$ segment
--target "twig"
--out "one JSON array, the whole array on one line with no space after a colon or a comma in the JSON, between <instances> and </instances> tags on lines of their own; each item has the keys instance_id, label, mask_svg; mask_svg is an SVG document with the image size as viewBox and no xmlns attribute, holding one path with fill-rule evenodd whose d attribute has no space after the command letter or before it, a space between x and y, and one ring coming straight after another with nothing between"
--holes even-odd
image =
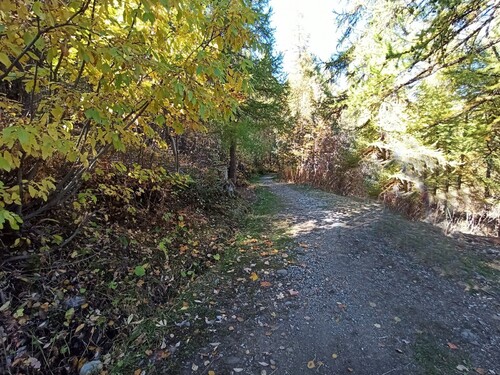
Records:
<instances>
[{"instance_id":1,"label":"twig","mask_svg":"<svg viewBox=\"0 0 500 375\"><path fill-rule=\"evenodd\" d=\"M87 214L79 225L70 237L69 237L62 243L57 247L60 249L67 245L68 243L72 241L81 230L84 226L94 215L93 213L91 214Z\"/></svg>"},{"instance_id":2,"label":"twig","mask_svg":"<svg viewBox=\"0 0 500 375\"><path fill-rule=\"evenodd\" d=\"M386 375L390 373L399 369L401 367L398 367L394 368L382 374L382 375ZM405 368L409 366L411 364L409 363L404 366L401 368Z\"/></svg>"}]
</instances>

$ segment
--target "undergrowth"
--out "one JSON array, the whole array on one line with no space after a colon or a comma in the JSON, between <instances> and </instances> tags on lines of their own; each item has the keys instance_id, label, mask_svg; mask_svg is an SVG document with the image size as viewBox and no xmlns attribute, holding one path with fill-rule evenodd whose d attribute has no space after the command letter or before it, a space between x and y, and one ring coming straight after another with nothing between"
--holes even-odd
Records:
<instances>
[{"instance_id":1,"label":"undergrowth","mask_svg":"<svg viewBox=\"0 0 500 375\"><path fill-rule=\"evenodd\" d=\"M81 199L73 211L60 209L33 233L25 236L26 240L10 250L0 269L1 294L0 315L0 372L8 374L77 374L86 363L94 361L108 374L134 374L175 372L181 358L188 354L191 344L202 342L211 327L207 323L224 319L224 311L219 309L234 293L228 285L232 279L249 280L249 273L242 264L263 263L272 266L273 258L286 243L285 229L273 228L271 217L281 205L274 194L260 186L247 188L241 195L249 198L230 198L207 175L198 175L190 180L179 178L173 182L162 181L161 190L154 184L139 182L117 172L113 192L97 191L87 192L98 197L95 202ZM84 205L88 212L86 220L76 220ZM103 188L111 185L103 175ZM248 213L249 206L253 201L253 209ZM96 180L91 186L99 186Z\"/></svg>"},{"instance_id":2,"label":"undergrowth","mask_svg":"<svg viewBox=\"0 0 500 375\"><path fill-rule=\"evenodd\" d=\"M248 205L243 199L227 197L222 186L212 182L210 175L200 173L193 178L165 173L165 177L141 179L122 167L112 173L105 173L96 181L89 182L72 206L59 209L51 216L39 221L15 238L3 237L4 242L10 241L11 246L5 248L0 267L0 372L8 374L77 374L85 363L94 360L103 366L105 373L124 374L151 367L175 354L178 338L171 328L179 328L176 312L188 309L187 305L177 305L178 297L201 275L218 263L226 249L226 242L233 237L238 224L235 218L244 215Z\"/></svg>"}]
</instances>

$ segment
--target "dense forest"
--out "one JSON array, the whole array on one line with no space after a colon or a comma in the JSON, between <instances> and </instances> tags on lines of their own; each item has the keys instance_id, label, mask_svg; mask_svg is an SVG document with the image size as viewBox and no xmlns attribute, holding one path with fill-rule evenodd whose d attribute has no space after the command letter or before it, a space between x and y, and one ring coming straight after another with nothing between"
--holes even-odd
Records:
<instances>
[{"instance_id":1,"label":"dense forest","mask_svg":"<svg viewBox=\"0 0 500 375\"><path fill-rule=\"evenodd\" d=\"M1 367L12 373L72 373L102 349L106 364L120 371L131 370L141 355L127 363L115 351L137 340L130 320L153 313L150 305L166 307L189 281L217 262L246 207L241 193L253 173L276 172L284 180L315 185L340 194L376 198L413 219L431 219L449 231L458 230L500 236L500 0L354 1L336 15L342 35L337 52L329 61L320 61L308 51L307 42L297 46L296 71L288 76L281 69L281 56L275 50L268 1L235 0L76 0L3 0L0 5L0 220L2 254L0 261Z\"/></svg>"},{"instance_id":2,"label":"dense forest","mask_svg":"<svg viewBox=\"0 0 500 375\"><path fill-rule=\"evenodd\" d=\"M447 226L458 227L463 230L485 229L499 235L500 142L498 77L500 67L498 1L364 1L354 2L337 18L343 33L339 45L339 53L326 63L319 63L308 53L306 45L299 49L297 74L290 78L290 103L295 125L280 140L281 170L287 177L295 181L312 183L345 194L374 196L414 218L429 217L433 212L436 220L446 220Z\"/></svg>"}]
</instances>

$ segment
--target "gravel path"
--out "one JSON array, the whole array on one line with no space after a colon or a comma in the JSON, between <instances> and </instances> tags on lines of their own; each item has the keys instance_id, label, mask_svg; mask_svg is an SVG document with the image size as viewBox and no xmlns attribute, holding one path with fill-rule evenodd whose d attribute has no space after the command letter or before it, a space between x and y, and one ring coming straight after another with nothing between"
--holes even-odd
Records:
<instances>
[{"instance_id":1,"label":"gravel path","mask_svg":"<svg viewBox=\"0 0 500 375\"><path fill-rule=\"evenodd\" d=\"M273 287L251 289L246 285L235 287L236 296L222 312L227 319L211 332L210 344L198 351L192 360L185 362L184 373L227 374L357 374L500 374L500 311L496 293L472 293L455 279L443 276L444 270L419 261L410 253L412 246L428 247L428 251L439 253L439 246L452 246L451 240L419 223L411 223L385 210L378 203L358 201L315 190L295 187L266 178L261 182L282 199L283 207L275 220L287 223L294 242L289 254L297 261L284 269L270 270L267 278Z\"/></svg>"}]
</instances>

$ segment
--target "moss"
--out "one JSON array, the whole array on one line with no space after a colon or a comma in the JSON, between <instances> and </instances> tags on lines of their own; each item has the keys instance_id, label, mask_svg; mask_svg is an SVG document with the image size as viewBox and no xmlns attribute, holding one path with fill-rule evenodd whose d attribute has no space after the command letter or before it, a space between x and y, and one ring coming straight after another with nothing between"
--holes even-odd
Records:
<instances>
[{"instance_id":1,"label":"moss","mask_svg":"<svg viewBox=\"0 0 500 375\"><path fill-rule=\"evenodd\" d=\"M448 375L457 373L456 367L461 364L468 366L469 360L467 356L462 352L451 350L436 341L436 338L429 335L424 335L418 338L413 348L415 361L419 364L426 375Z\"/></svg>"}]
</instances>

